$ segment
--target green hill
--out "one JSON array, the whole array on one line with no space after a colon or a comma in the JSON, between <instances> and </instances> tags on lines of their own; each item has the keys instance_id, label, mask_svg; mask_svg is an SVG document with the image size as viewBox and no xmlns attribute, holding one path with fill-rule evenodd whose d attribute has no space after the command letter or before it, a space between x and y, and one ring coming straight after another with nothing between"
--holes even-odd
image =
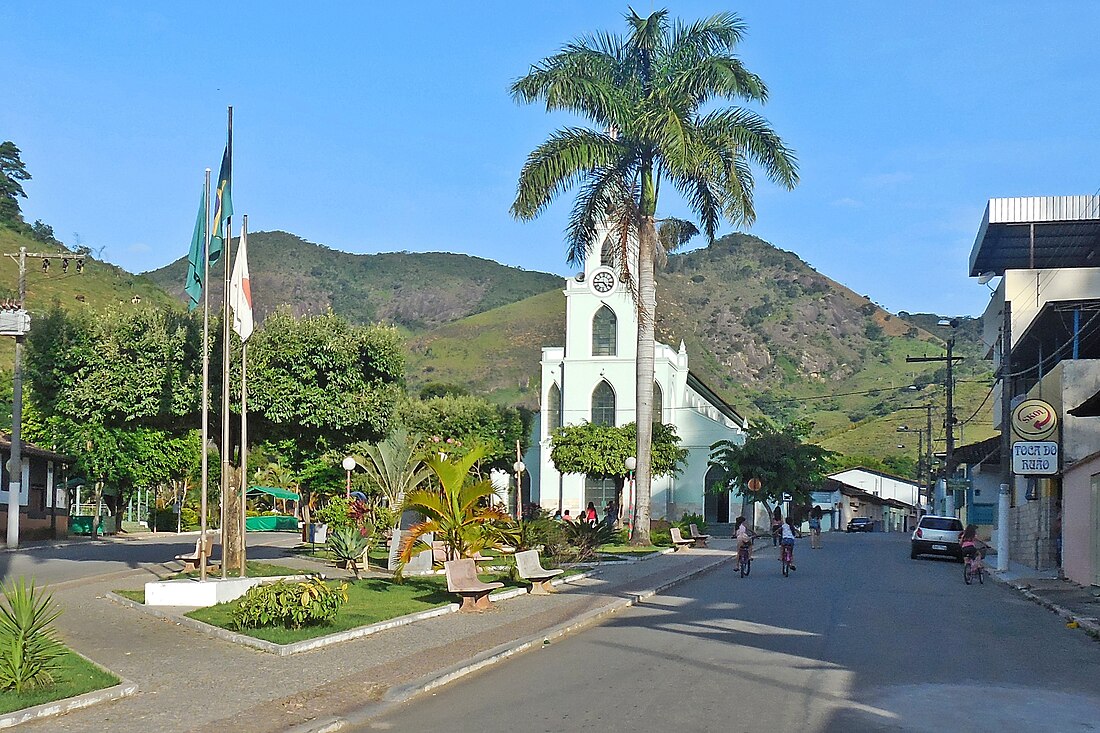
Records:
<instances>
[{"instance_id":1,"label":"green hill","mask_svg":"<svg viewBox=\"0 0 1100 733\"><path fill-rule=\"evenodd\" d=\"M487 259L452 253L394 253L359 255L337 251L284 232L257 232L249 236L249 261L254 304L260 318L280 305L290 305L296 314L321 312L330 308L355 323L390 322L413 331L435 327L544 292L559 285L560 277L506 266ZM187 259L182 258L162 268L144 275L182 301ZM220 269L210 294L216 300L222 296Z\"/></svg>"}]
</instances>

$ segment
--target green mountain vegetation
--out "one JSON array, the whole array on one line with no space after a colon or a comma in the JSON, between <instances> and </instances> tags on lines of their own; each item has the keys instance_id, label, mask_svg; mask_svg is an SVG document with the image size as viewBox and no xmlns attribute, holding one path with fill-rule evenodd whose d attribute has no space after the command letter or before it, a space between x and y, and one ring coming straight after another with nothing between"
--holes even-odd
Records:
<instances>
[{"instance_id":1,"label":"green mountain vegetation","mask_svg":"<svg viewBox=\"0 0 1100 733\"><path fill-rule=\"evenodd\" d=\"M284 232L274 231L249 234L249 261L254 305L260 319L281 305L289 305L296 315L317 314L330 309L357 324L384 321L414 332L434 327L545 292L561 283L558 276L505 266L490 260L460 254L403 252L366 255L344 253ZM182 301L187 258L182 258L145 276ZM222 292L221 270L219 266L211 291L211 298L218 303Z\"/></svg>"}]
</instances>

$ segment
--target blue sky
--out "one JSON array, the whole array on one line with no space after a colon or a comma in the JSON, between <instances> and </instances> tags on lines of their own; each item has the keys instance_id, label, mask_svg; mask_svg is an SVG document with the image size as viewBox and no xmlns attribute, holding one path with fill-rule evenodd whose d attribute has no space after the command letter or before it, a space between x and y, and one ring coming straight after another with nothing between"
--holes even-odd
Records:
<instances>
[{"instance_id":1,"label":"blue sky","mask_svg":"<svg viewBox=\"0 0 1100 733\"><path fill-rule=\"evenodd\" d=\"M103 249L103 257L134 271L152 270L186 254L204 167L217 168L224 143L225 107L235 107L235 209L250 216L251 230L284 229L337 249L366 253L400 250L465 252L532 269L566 273L561 236L571 199L565 198L536 223L517 223L507 215L525 154L569 118L513 103L507 89L529 66L576 36L597 30L622 31L625 3L587 1L530 3L9 3L1 6L7 98L0 108L0 138L16 142L32 175L23 207L28 220L44 219L64 241ZM802 184L792 193L758 181L758 221L749 231L799 255L813 266L892 310L980 314L989 292L967 276L967 257L987 199L996 196L1084 194L1100 189L1095 31L1100 25L1100 2L778 2L761 0L733 5L710 2L635 3L640 14L662 6L685 20L733 9L750 24L742 59L770 85L771 100L762 111L800 156ZM664 193L662 213L684 215L681 204Z\"/></svg>"}]
</instances>

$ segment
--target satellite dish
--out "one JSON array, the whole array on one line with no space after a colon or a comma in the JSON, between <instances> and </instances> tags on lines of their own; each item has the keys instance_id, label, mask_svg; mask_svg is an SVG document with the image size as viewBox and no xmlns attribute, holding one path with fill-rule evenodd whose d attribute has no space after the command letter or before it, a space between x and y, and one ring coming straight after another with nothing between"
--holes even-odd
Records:
<instances>
[{"instance_id":1,"label":"satellite dish","mask_svg":"<svg viewBox=\"0 0 1100 733\"><path fill-rule=\"evenodd\" d=\"M995 277L997 277L996 273L992 271L988 271L980 274L978 278L978 283L984 285L988 283Z\"/></svg>"}]
</instances>

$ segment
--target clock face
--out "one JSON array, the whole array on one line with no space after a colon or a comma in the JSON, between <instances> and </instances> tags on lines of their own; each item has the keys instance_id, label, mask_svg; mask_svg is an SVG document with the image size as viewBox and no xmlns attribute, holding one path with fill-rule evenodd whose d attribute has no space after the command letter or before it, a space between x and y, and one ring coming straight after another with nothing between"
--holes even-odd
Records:
<instances>
[{"instance_id":1,"label":"clock face","mask_svg":"<svg viewBox=\"0 0 1100 733\"><path fill-rule=\"evenodd\" d=\"M600 268L594 272L590 280L592 290L600 295L604 295L610 292L615 288L616 280L614 273L608 268Z\"/></svg>"}]
</instances>

